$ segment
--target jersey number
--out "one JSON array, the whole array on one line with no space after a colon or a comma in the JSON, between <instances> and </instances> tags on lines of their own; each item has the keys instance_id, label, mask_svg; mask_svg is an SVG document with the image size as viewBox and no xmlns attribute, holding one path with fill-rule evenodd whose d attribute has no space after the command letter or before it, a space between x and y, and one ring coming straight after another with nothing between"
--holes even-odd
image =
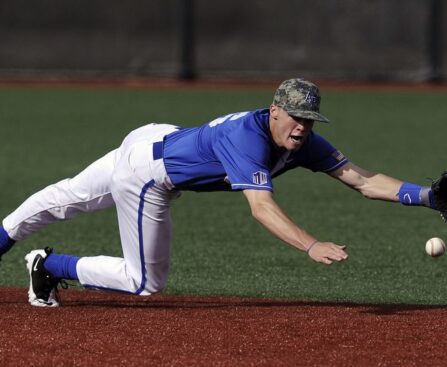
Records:
<instances>
[{"instance_id":1,"label":"jersey number","mask_svg":"<svg viewBox=\"0 0 447 367\"><path fill-rule=\"evenodd\" d=\"M233 121L248 114L250 112L242 112L238 113L234 113L230 114L217 118L209 123L210 128L211 127L214 127L227 121Z\"/></svg>"}]
</instances>

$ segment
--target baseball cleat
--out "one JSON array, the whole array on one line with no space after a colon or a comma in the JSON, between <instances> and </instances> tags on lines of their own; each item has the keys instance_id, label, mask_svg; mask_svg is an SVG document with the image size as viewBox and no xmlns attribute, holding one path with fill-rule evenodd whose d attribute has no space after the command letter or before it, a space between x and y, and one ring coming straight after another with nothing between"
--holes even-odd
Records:
<instances>
[{"instance_id":1,"label":"baseball cleat","mask_svg":"<svg viewBox=\"0 0 447 367\"><path fill-rule=\"evenodd\" d=\"M47 256L52 253L52 248L47 247L43 250L33 250L24 257L27 263L27 268L30 275L30 284L28 294L29 298L29 302L32 306L45 307L55 307L59 306L57 294L57 286L59 282L59 279L55 279L44 267L44 263Z\"/></svg>"}]
</instances>

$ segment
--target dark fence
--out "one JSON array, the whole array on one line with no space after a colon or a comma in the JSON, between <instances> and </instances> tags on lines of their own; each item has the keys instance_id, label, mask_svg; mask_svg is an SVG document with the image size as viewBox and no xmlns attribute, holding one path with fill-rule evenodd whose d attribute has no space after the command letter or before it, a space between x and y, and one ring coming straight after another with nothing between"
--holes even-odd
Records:
<instances>
[{"instance_id":1,"label":"dark fence","mask_svg":"<svg viewBox=\"0 0 447 367\"><path fill-rule=\"evenodd\" d=\"M298 75L322 79L376 80L399 80L414 81L439 80L447 78L447 3L443 0L280 0L270 1L248 0L228 0L220 2L204 0L163 0L155 1L79 0L75 1L47 0L34 1L16 0L0 0L0 78L47 76L82 78L100 77L209 78L272 79Z\"/></svg>"}]
</instances>

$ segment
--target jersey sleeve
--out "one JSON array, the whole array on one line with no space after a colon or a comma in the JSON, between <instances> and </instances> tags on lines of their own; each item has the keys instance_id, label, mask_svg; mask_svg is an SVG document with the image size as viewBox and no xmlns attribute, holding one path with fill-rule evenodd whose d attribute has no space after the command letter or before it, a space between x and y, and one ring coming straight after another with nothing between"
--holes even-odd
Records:
<instances>
[{"instance_id":1,"label":"jersey sleeve","mask_svg":"<svg viewBox=\"0 0 447 367\"><path fill-rule=\"evenodd\" d=\"M307 148L308 152L306 162L302 166L306 168L310 169L315 172L331 172L341 167L350 161L337 149L334 146L321 136L317 134L314 134L311 141Z\"/></svg>"},{"instance_id":2,"label":"jersey sleeve","mask_svg":"<svg viewBox=\"0 0 447 367\"><path fill-rule=\"evenodd\" d=\"M214 151L224 168L227 174L228 180L231 185L232 190L242 190L249 189L273 191L272 179L268 165L269 154L268 149L269 144L265 141L264 137L253 132L247 132L238 129L227 135L221 137L218 142L214 147Z\"/></svg>"}]
</instances>

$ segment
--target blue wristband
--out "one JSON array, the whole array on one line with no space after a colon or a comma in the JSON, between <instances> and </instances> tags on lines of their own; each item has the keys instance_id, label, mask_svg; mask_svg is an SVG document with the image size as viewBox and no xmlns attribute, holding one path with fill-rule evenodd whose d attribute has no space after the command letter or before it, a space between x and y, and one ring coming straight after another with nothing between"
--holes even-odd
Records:
<instances>
[{"instance_id":1,"label":"blue wristband","mask_svg":"<svg viewBox=\"0 0 447 367\"><path fill-rule=\"evenodd\" d=\"M422 189L422 187L421 186L405 182L401 187L399 191L399 200L403 205L407 205L414 206L420 205L420 193Z\"/></svg>"},{"instance_id":2,"label":"blue wristband","mask_svg":"<svg viewBox=\"0 0 447 367\"><path fill-rule=\"evenodd\" d=\"M435 209L435 203L434 205L433 195L432 191L430 187L424 187L417 185L405 182L401 187L398 194L399 200L403 205L414 206L424 206L429 207Z\"/></svg>"}]
</instances>

